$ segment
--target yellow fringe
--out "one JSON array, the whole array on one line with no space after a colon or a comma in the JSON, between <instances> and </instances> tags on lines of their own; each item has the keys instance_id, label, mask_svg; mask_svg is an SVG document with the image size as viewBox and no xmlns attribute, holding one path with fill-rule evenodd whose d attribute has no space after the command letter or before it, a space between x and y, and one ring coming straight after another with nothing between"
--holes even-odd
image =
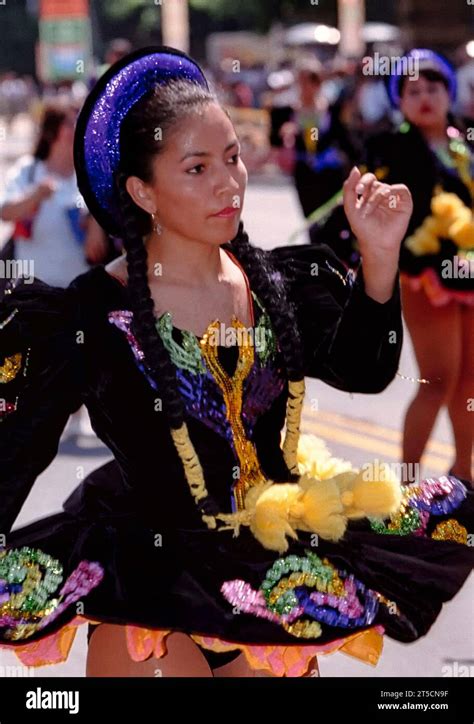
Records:
<instances>
[{"instance_id":1,"label":"yellow fringe","mask_svg":"<svg viewBox=\"0 0 474 724\"><path fill-rule=\"evenodd\" d=\"M299 475L299 468L297 458L297 452L300 433L300 427L304 400L305 392L305 378L297 381L289 381L289 390L286 413L286 432L282 448L285 461L291 473Z\"/></svg>"},{"instance_id":2,"label":"yellow fringe","mask_svg":"<svg viewBox=\"0 0 474 724\"><path fill-rule=\"evenodd\" d=\"M203 471L199 459L189 436L187 425L184 421L180 428L171 430L173 440L184 467L186 479L196 503L207 497L208 493L205 483ZM217 524L214 517L203 514L202 519L210 529L215 529Z\"/></svg>"},{"instance_id":3,"label":"yellow fringe","mask_svg":"<svg viewBox=\"0 0 474 724\"><path fill-rule=\"evenodd\" d=\"M282 448L285 461L291 473L300 475L297 454L301 420L305 391L305 382L304 378L298 381L288 381L289 391L286 412L286 431ZM190 439L187 426L184 421L180 428L170 430L176 448L183 465L187 482L196 503L208 496L204 475L198 456ZM202 519L209 529L217 529L217 519L222 520L226 525L220 527L219 530L234 529L234 535L238 536L241 525L250 525L251 515L249 509L230 514L220 514L216 517L202 514Z\"/></svg>"}]
</instances>

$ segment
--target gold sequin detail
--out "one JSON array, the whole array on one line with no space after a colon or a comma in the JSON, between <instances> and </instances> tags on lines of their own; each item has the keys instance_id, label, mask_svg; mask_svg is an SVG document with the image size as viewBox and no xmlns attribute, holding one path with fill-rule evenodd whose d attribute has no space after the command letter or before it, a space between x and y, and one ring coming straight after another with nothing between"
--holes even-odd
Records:
<instances>
[{"instance_id":1,"label":"gold sequin detail","mask_svg":"<svg viewBox=\"0 0 474 724\"><path fill-rule=\"evenodd\" d=\"M238 511L244 510L245 495L251 487L264 482L265 478L260 468L255 446L246 436L241 416L242 406L243 383L250 372L254 362L254 348L253 341L249 335L242 334L242 344L238 345L239 356L234 376L229 376L220 363L218 356L218 346L210 341L218 334L219 321L217 320L210 324L203 337L200 341L203 357L222 392L226 408L226 415L231 427L234 445L240 466L240 477L234 489L235 499ZM238 330L247 329L234 315L232 319L232 326Z\"/></svg>"},{"instance_id":2,"label":"gold sequin detail","mask_svg":"<svg viewBox=\"0 0 474 724\"><path fill-rule=\"evenodd\" d=\"M17 375L21 367L22 355L21 353L17 353L13 355L5 358L4 364L0 368L0 383L8 383L14 379Z\"/></svg>"},{"instance_id":3,"label":"gold sequin detail","mask_svg":"<svg viewBox=\"0 0 474 724\"><path fill-rule=\"evenodd\" d=\"M380 593L376 592L376 595L380 603L381 603L388 608L389 608L391 613L396 615L400 615L400 611L396 603L392 600L388 599Z\"/></svg>"},{"instance_id":4,"label":"gold sequin detail","mask_svg":"<svg viewBox=\"0 0 474 724\"><path fill-rule=\"evenodd\" d=\"M453 541L462 544L467 544L467 540L468 536L467 529L454 519L450 519L441 522L437 525L431 536L435 540Z\"/></svg>"},{"instance_id":5,"label":"gold sequin detail","mask_svg":"<svg viewBox=\"0 0 474 724\"><path fill-rule=\"evenodd\" d=\"M321 635L322 631L321 625L315 621L300 621L290 624L282 622L284 629L294 636L301 638L317 638Z\"/></svg>"},{"instance_id":6,"label":"gold sequin detail","mask_svg":"<svg viewBox=\"0 0 474 724\"><path fill-rule=\"evenodd\" d=\"M306 585L310 587L315 587L319 592L332 594L338 596L344 596L345 592L344 585L337 572L334 570L332 580L327 583L322 579L317 577L314 573L304 572L295 572L286 577L282 578L273 589L267 602L271 605L275 603L283 593L298 586ZM322 562L326 565L332 565L325 558Z\"/></svg>"}]
</instances>

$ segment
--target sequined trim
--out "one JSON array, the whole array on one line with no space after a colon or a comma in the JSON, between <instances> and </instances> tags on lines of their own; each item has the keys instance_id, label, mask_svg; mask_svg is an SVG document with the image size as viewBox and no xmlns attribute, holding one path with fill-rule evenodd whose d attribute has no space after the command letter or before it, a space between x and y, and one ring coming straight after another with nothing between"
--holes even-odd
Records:
<instances>
[{"instance_id":1,"label":"sequined trim","mask_svg":"<svg viewBox=\"0 0 474 724\"><path fill-rule=\"evenodd\" d=\"M427 526L431 516L444 515L449 514L458 508L467 496L467 491L463 483L453 476L443 476L438 479L427 479L418 484L406 486L403 492L402 502L399 510L392 515L388 523L374 518L369 519L372 530L380 534L405 535L411 534L418 535L425 535ZM462 537L458 532L451 540ZM447 531L445 525L441 524L440 530ZM441 539L440 535L434 539Z\"/></svg>"},{"instance_id":2,"label":"sequined trim","mask_svg":"<svg viewBox=\"0 0 474 724\"><path fill-rule=\"evenodd\" d=\"M454 519L450 519L439 523L438 524L430 537L435 540L452 541L461 544L468 545L468 534L467 529Z\"/></svg>"},{"instance_id":3,"label":"sequined trim","mask_svg":"<svg viewBox=\"0 0 474 724\"><path fill-rule=\"evenodd\" d=\"M206 374L206 368L202 360L199 344L196 335L186 330L181 330L182 338L182 343L180 344L172 337L173 327L171 313L165 312L157 321L157 328L160 335L173 363L177 368L188 371L194 374Z\"/></svg>"},{"instance_id":4,"label":"sequined trim","mask_svg":"<svg viewBox=\"0 0 474 724\"><path fill-rule=\"evenodd\" d=\"M7 640L17 640L29 637L49 624L69 606L97 586L103 578L103 569L98 563L82 561L68 578L57 595L55 594L63 580L63 568L60 562L39 549L23 547L0 551L0 629L3 629L3 638Z\"/></svg>"},{"instance_id":5,"label":"sequined trim","mask_svg":"<svg viewBox=\"0 0 474 724\"><path fill-rule=\"evenodd\" d=\"M143 351L131 329L131 325L133 320L133 312L128 310L118 310L109 312L108 317L108 321L113 324L125 334L130 347L140 370L145 376L152 387L156 389L157 387L155 382L149 373L145 363L145 356Z\"/></svg>"},{"instance_id":6,"label":"sequined trim","mask_svg":"<svg viewBox=\"0 0 474 724\"><path fill-rule=\"evenodd\" d=\"M184 330L179 330L182 336L182 343L180 344L174 339L172 334L174 327L171 312L166 312L157 318L157 329L174 365L179 369L187 370L195 374L205 374L206 370L202 360L199 337L190 331ZM263 367L269 360L274 358L277 350L276 338L271 324L270 317L254 292L252 291L252 296L260 310L258 321L254 328L255 332L255 349ZM203 336L212 334L210 330L217 331L216 323L220 320L215 320L208 325ZM247 328L237 319L239 323L239 329L243 332ZM231 326L236 329L235 325Z\"/></svg>"},{"instance_id":7,"label":"sequined trim","mask_svg":"<svg viewBox=\"0 0 474 724\"><path fill-rule=\"evenodd\" d=\"M313 639L322 636L323 626L350 628L359 628L369 626L373 623L380 605L384 603L376 592L369 589L352 575L337 569L328 559L320 559L314 552L307 550L304 557L293 555L277 559L269 570L258 590L253 589L249 583L241 580L225 581L220 590L229 603L245 613L280 624L284 629L297 638Z\"/></svg>"},{"instance_id":8,"label":"sequined trim","mask_svg":"<svg viewBox=\"0 0 474 724\"><path fill-rule=\"evenodd\" d=\"M17 375L21 369L22 355L21 353L16 353L13 355L5 358L4 364L0 368L0 384L5 384L11 382Z\"/></svg>"},{"instance_id":9,"label":"sequined trim","mask_svg":"<svg viewBox=\"0 0 474 724\"><path fill-rule=\"evenodd\" d=\"M201 348L204 359L222 393L226 408L226 414L232 430L234 447L236 451L240 466L239 477L233 488L234 500L233 510L243 510L245 497L250 487L262 483L265 479L260 467L255 447L251 441L246 436L242 421L242 405L243 383L254 363L254 347L252 341L248 339L239 346L239 357L234 375L230 376L223 368L218 358L216 346L211 343L212 335L218 326L218 322L214 322L201 340ZM237 330L245 327L235 317L232 324Z\"/></svg>"},{"instance_id":10,"label":"sequined trim","mask_svg":"<svg viewBox=\"0 0 474 724\"><path fill-rule=\"evenodd\" d=\"M190 372L192 365L185 368L176 367L177 384L188 414L198 419L227 440L235 453L232 430L227 417L223 397L210 371L205 365L201 356L204 373ZM286 381L283 369L278 364L272 364L267 357L266 365L262 366L259 357L245 380L243 391L245 402L242 412L242 419L247 437L252 437L254 426L259 417L269 408L272 403L283 391ZM126 310L109 312L108 320L124 333L134 356L137 365L153 389L157 390L157 384L153 379L147 366L144 353L131 330L133 312Z\"/></svg>"}]
</instances>

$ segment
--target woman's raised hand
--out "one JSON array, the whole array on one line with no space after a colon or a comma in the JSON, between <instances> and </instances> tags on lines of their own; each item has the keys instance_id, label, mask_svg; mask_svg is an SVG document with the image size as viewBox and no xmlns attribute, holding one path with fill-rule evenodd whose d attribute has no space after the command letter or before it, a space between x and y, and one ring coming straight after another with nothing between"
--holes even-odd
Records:
<instances>
[{"instance_id":1,"label":"woman's raised hand","mask_svg":"<svg viewBox=\"0 0 474 724\"><path fill-rule=\"evenodd\" d=\"M358 240L360 251L363 259L376 259L381 261L391 256L398 258L401 243L406 233L408 225L413 209L413 204L411 194L407 186L402 184L395 184L391 185L378 181L375 175L371 173L361 174L357 167L354 167L344 184L343 192L344 209L352 229Z\"/></svg>"}]
</instances>

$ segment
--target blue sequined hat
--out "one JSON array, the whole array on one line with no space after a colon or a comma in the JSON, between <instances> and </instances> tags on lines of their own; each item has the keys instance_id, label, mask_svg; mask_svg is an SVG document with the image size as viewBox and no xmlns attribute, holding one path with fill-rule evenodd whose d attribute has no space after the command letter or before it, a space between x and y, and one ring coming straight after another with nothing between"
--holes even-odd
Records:
<instances>
[{"instance_id":1,"label":"blue sequined hat","mask_svg":"<svg viewBox=\"0 0 474 724\"><path fill-rule=\"evenodd\" d=\"M456 98L457 88L457 84L455 71L452 65L441 55L429 49L421 48L423 49L416 48L407 53L400 61L406 60L406 64L415 63L418 71L430 69L435 70L441 74L447 80L451 99L454 102ZM404 62L400 62L398 66L399 72L394 73L389 77L387 87L388 94L393 107L398 108L400 104L399 85L402 70L404 66Z\"/></svg>"},{"instance_id":2,"label":"blue sequined hat","mask_svg":"<svg viewBox=\"0 0 474 724\"><path fill-rule=\"evenodd\" d=\"M200 66L184 52L165 46L152 46L135 51L111 66L97 82L87 98L77 120L74 142L74 158L78 187L90 211L102 227L111 235L121 237L119 221L120 215L118 195L114 183L114 174L120 162L120 146L119 141L121 124L132 106L157 84L180 78L185 78L209 88L208 83Z\"/></svg>"}]
</instances>

